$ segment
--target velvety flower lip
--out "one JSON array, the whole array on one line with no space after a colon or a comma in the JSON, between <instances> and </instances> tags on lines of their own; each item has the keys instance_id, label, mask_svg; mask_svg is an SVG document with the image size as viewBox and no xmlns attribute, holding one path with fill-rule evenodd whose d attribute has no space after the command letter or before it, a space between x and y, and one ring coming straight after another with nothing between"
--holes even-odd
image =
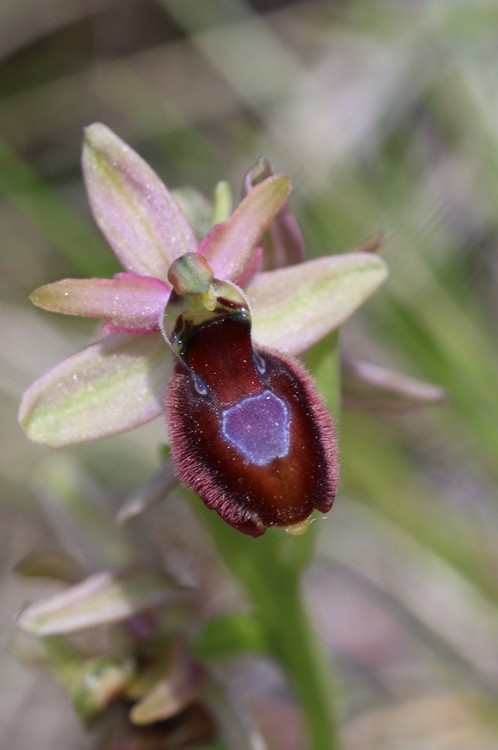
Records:
<instances>
[{"instance_id":1,"label":"velvety flower lip","mask_svg":"<svg viewBox=\"0 0 498 750\"><path fill-rule=\"evenodd\" d=\"M182 256L172 264L168 277L174 289L164 313L164 331L176 355L176 366L168 389L166 411L173 462L181 482L196 492L204 503L238 531L251 536L259 536L272 526L282 527L290 534L303 534L314 510L329 512L336 494L338 481L337 441L333 419L310 376L297 361L274 350L257 347L251 336L252 321L248 302L239 288L231 283L214 279L212 270L202 255L194 253Z\"/></svg>"},{"instance_id":2,"label":"velvety flower lip","mask_svg":"<svg viewBox=\"0 0 498 750\"><path fill-rule=\"evenodd\" d=\"M89 200L95 220L125 270L110 279L67 279L40 287L30 297L35 305L49 311L102 319L105 336L52 368L25 391L18 416L29 438L56 448L121 433L161 415L166 388L173 369L172 351L158 330L171 289L166 277L173 261L186 253L199 252L205 256L217 277L244 286L254 319L254 339L258 346L268 346L297 355L341 324L371 295L387 276L386 265L377 255L359 250L341 255L333 255L302 263L302 236L287 206L291 188L290 178L274 173L268 162L245 180L245 195L230 217L213 227L200 243L176 200L149 165L106 126L98 123L86 127L82 163ZM262 272L262 247L270 247L278 265L291 264Z\"/></svg>"}]
</instances>

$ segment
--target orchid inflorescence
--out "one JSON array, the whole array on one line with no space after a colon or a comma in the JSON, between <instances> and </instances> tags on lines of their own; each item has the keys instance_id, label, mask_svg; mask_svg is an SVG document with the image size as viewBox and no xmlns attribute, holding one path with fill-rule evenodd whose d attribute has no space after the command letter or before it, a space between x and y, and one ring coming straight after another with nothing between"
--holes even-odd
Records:
<instances>
[{"instance_id":1,"label":"orchid inflorescence","mask_svg":"<svg viewBox=\"0 0 498 750\"><path fill-rule=\"evenodd\" d=\"M304 261L301 231L287 204L291 190L290 179L274 173L270 163L262 159L245 177L243 198L230 216L223 217L200 242L179 204L146 162L104 125L95 124L86 129L82 161L92 213L125 271L109 279L67 279L40 287L30 296L34 304L46 310L104 320L104 336L47 372L26 391L20 408L20 420L30 439L54 447L92 440L128 430L165 414L173 460L179 479L231 525L247 535L260 536L269 526L282 526L292 533L302 533L313 510L329 511L337 488L337 452L334 422L312 379L295 357L342 324L386 277L385 264L370 248Z\"/></svg>"}]
</instances>

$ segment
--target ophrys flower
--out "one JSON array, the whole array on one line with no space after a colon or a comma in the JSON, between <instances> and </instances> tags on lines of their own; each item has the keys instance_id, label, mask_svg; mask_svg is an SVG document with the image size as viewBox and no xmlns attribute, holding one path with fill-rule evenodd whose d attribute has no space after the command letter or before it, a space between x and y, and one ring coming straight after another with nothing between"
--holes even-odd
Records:
<instances>
[{"instance_id":1,"label":"ophrys flower","mask_svg":"<svg viewBox=\"0 0 498 750\"><path fill-rule=\"evenodd\" d=\"M272 174L246 184L246 195L230 217L215 226L199 243L178 203L147 164L106 127L97 123L86 130L83 165L91 207L97 222L125 270L110 279L68 279L39 288L30 298L37 306L56 312L100 318L105 322L105 336L47 372L25 392L19 416L30 439L55 447L91 440L130 429L165 413L166 386L174 370L175 356L160 333L165 307L171 298L170 267L179 258L197 253L208 261L214 282L226 283L240 295L239 310L246 309L252 320L252 338L245 339L246 355L254 344L256 354L253 363L257 377L259 349L269 347L281 353L263 359L287 370L302 387L301 412L315 417L320 445L331 445L329 427L324 438L323 406L308 375L288 355L299 354L342 323L377 287L386 276L385 265L375 254L360 251L326 257L263 271L261 244L266 232L284 226L291 232L297 230L285 212L292 185L286 176ZM259 392L251 390L224 404L217 419L227 449L238 450L242 464L266 466L268 475L291 451L290 425L296 425L297 413L262 379ZM231 492L220 503L210 503L211 483L203 498L225 518L246 533L259 534L269 525L294 525L310 514L267 513L265 519L244 524L223 510ZM262 414L288 425L288 430L263 431L263 447L241 435L249 419L257 424ZM308 501L307 509L331 507L330 479L335 469L318 489L325 495ZM213 362L223 362L220 338L204 350L206 365L213 373ZM202 495L202 491L180 467L190 450L185 439L184 448L176 451L182 478ZM178 287L175 293L192 308L192 292ZM226 471L210 459L209 478ZM204 319L193 326L206 342L207 330ZM223 367L217 368L217 386L222 386ZM235 321L233 310L225 316L231 325ZM183 360L191 376L200 374ZM223 297L214 293L215 309ZM275 505L269 494L265 506ZM263 392L269 405L258 399Z\"/></svg>"}]
</instances>

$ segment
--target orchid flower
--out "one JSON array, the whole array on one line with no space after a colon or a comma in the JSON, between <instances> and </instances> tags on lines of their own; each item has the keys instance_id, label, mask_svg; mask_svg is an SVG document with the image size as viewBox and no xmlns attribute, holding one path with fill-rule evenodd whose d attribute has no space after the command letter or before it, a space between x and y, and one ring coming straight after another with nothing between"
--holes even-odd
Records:
<instances>
[{"instance_id":1,"label":"orchid flower","mask_svg":"<svg viewBox=\"0 0 498 750\"><path fill-rule=\"evenodd\" d=\"M86 129L82 165L91 208L98 225L125 270L110 279L67 279L40 287L30 297L35 306L55 312L104 320L104 336L42 375L24 394L19 419L31 440L55 447L97 439L132 429L166 413L173 456L180 479L233 526L255 537L274 524L299 532L313 509L329 510L337 482L335 434L332 420L308 373L293 359L343 323L387 276L384 262L368 248L301 262L302 237L287 204L291 190L290 178L274 174L266 161L246 178L243 198L230 217L218 224L199 242L178 202L143 159L104 125L95 124ZM268 263L268 245L273 243L273 262ZM254 509L251 505L262 496L266 498ZM297 496L307 496L298 509Z\"/></svg>"}]
</instances>

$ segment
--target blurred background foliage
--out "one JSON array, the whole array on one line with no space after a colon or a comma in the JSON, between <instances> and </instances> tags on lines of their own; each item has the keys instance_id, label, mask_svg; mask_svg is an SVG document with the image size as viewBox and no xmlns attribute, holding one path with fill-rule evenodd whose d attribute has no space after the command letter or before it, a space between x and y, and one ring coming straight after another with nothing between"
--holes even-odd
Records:
<instances>
[{"instance_id":1,"label":"blurred background foliage","mask_svg":"<svg viewBox=\"0 0 498 750\"><path fill-rule=\"evenodd\" d=\"M391 268L390 280L344 328L341 342L346 353L441 385L449 392L446 404L409 412L352 402L341 418L342 490L330 518L320 526L318 556L306 577L306 596L336 666L343 745L348 750L484 750L498 747L498 504L498 353L496 348L498 243L498 45L498 3L494 0L355 0L348 2L264 0L4 0L0 5L0 189L2 325L1 369L2 432L1 471L1 623L0 744L12 750L28 748L93 748L58 689L14 660L8 648L15 610L50 587L16 580L11 567L32 549L61 546L52 529L56 525L69 549L75 544L71 521L55 513L46 471L56 485L65 471L76 470L79 499L58 488L83 527L87 521L82 497L116 509L157 467L163 424L150 425L129 435L65 451L56 457L47 449L28 444L15 421L20 394L44 370L88 341L96 327L87 321L61 319L31 308L26 296L35 286L67 276L112 274L116 262L91 220L78 163L82 128L95 120L105 122L146 157L170 187L192 184L210 196L218 179L229 179L237 192L245 171L263 153L294 180L293 208L302 224L310 256L345 251L382 230L386 236L383 253ZM278 746L298 750L292 715L275 674L264 664L231 668L230 676ZM153 535L159 555L188 576L195 565L185 558L185 533L193 551L199 535L181 499L174 499L132 527L139 546ZM235 593L204 567L207 608L222 610ZM76 552L98 568L96 550Z\"/></svg>"}]
</instances>

